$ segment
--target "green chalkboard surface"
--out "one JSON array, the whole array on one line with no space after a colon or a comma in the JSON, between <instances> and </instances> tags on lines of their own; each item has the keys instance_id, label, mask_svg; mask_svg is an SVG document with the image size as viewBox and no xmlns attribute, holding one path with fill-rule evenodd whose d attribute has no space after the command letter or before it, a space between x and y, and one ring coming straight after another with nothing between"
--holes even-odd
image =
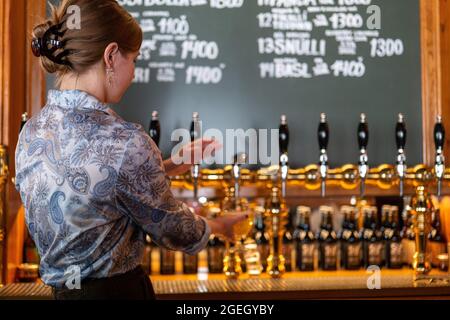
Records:
<instances>
[{"instance_id":1,"label":"green chalkboard surface","mask_svg":"<svg viewBox=\"0 0 450 320\"><path fill-rule=\"evenodd\" d=\"M139 123L148 128L153 110L159 111L162 133L160 148L167 157L173 145L171 134L175 128L188 128L194 111L199 112L204 129L217 128L225 134L226 129L263 129L278 128L281 114L286 114L291 134L289 149L291 167L318 162L317 128L321 111L327 114L330 128L329 157L331 166L358 162L358 150L356 133L360 113L366 113L370 132L368 152L370 165L395 162L396 152L394 130L398 112L405 115L408 130L407 155L409 164L422 162L421 90L419 0L122 0L118 1L141 23L145 38L137 65L135 82L115 110L127 120Z\"/></svg>"}]
</instances>

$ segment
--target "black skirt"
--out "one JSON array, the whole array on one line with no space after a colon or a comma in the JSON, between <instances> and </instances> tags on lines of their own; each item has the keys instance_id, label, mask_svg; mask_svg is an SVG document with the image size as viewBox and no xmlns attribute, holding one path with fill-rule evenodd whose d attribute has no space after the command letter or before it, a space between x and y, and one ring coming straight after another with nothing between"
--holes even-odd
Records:
<instances>
[{"instance_id":1,"label":"black skirt","mask_svg":"<svg viewBox=\"0 0 450 320\"><path fill-rule=\"evenodd\" d=\"M77 289L70 290L66 288L60 289L54 288L53 291L55 300L155 300L155 294L149 278L141 267L137 268L124 274L108 278L94 279L87 279L81 282L81 289L77 290Z\"/></svg>"}]
</instances>

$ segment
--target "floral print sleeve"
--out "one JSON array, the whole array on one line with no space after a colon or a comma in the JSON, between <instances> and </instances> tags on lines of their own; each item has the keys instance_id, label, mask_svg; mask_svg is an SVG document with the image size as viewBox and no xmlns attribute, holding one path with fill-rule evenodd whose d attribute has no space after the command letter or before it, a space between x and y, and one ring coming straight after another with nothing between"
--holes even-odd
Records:
<instances>
[{"instance_id":1,"label":"floral print sleeve","mask_svg":"<svg viewBox=\"0 0 450 320\"><path fill-rule=\"evenodd\" d=\"M169 249L183 251L189 254L194 254L206 246L210 233L209 227L204 219L196 215L183 203L176 200L171 191L169 178L165 174L159 150L148 135L141 129L136 132L128 143L125 151L116 186L116 199L118 208L148 233L157 244Z\"/></svg>"}]
</instances>

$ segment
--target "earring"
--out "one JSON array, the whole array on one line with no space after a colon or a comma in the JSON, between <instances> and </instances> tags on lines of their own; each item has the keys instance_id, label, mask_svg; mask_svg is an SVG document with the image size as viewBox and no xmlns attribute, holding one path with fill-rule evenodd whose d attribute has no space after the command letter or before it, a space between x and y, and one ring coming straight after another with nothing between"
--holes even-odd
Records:
<instances>
[{"instance_id":1,"label":"earring","mask_svg":"<svg viewBox=\"0 0 450 320\"><path fill-rule=\"evenodd\" d=\"M107 72L107 77L108 85L111 87L113 85L114 77L114 72L113 68L109 68L105 71Z\"/></svg>"}]
</instances>

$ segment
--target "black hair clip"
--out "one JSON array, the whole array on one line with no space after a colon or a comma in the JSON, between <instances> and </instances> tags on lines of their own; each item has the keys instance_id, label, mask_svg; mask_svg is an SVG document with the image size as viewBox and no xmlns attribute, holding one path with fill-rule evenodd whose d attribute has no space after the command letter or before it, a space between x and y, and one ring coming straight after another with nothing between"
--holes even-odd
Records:
<instances>
[{"instance_id":1,"label":"black hair clip","mask_svg":"<svg viewBox=\"0 0 450 320\"><path fill-rule=\"evenodd\" d=\"M49 28L44 34L41 38L34 38L32 41L31 46L33 54L37 57L44 56L53 62L58 64L65 65L69 65L71 64L66 60L62 58L66 57L69 53L67 49L55 56L53 55L56 51L64 48L64 42L57 39L64 35L65 31L59 31L63 24L61 23ZM50 38L51 34L55 37Z\"/></svg>"}]
</instances>

